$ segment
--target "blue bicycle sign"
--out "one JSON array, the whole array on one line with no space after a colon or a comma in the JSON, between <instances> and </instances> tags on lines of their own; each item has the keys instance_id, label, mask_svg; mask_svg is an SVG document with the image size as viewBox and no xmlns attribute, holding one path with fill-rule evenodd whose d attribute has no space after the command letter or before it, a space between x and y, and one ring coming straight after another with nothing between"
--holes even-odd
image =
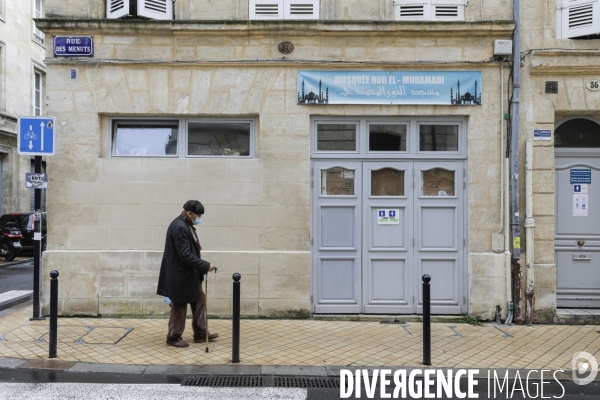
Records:
<instances>
[{"instance_id":1,"label":"blue bicycle sign","mask_svg":"<svg viewBox=\"0 0 600 400\"><path fill-rule=\"evenodd\" d=\"M38 116L32 117L18 117L18 123L17 148L18 154L22 154L46 156L54 155L55 151L55 121L54 117Z\"/></svg>"}]
</instances>

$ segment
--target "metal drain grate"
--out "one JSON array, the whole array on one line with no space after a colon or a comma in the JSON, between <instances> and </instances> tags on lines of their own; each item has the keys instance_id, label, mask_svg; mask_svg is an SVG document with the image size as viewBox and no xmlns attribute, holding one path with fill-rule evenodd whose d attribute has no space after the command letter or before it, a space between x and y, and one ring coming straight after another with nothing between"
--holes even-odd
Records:
<instances>
[{"instance_id":1,"label":"metal drain grate","mask_svg":"<svg viewBox=\"0 0 600 400\"><path fill-rule=\"evenodd\" d=\"M187 377L181 386L198 386L221 387L262 387L264 383L263 377L257 376L205 376L195 377Z\"/></svg>"},{"instance_id":2,"label":"metal drain grate","mask_svg":"<svg viewBox=\"0 0 600 400\"><path fill-rule=\"evenodd\" d=\"M322 378L318 377L311 378L307 377L274 377L273 382L273 387L281 387L304 388L340 388L340 382L339 378L330 377L326 377Z\"/></svg>"}]
</instances>

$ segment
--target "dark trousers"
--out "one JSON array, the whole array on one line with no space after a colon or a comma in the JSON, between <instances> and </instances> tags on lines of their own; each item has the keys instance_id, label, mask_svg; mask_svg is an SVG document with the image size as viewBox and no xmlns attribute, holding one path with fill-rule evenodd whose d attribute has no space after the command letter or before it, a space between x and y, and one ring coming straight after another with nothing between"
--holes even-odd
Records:
<instances>
[{"instance_id":1,"label":"dark trousers","mask_svg":"<svg viewBox=\"0 0 600 400\"><path fill-rule=\"evenodd\" d=\"M207 334L206 313L206 297L202 288L202 282L199 282L199 293L197 303L190 303L193 316L192 321L192 326L195 338L203 337ZM168 335L167 339L173 341L178 340L183 334L185 328L187 309L187 303L172 303L172 304L168 326Z\"/></svg>"}]
</instances>

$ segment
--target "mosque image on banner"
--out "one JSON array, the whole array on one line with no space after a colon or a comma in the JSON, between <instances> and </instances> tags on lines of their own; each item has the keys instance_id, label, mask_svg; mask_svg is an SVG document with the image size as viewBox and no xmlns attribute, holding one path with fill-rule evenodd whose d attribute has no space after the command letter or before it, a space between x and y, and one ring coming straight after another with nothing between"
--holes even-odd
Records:
<instances>
[{"instance_id":1,"label":"mosque image on banner","mask_svg":"<svg viewBox=\"0 0 600 400\"><path fill-rule=\"evenodd\" d=\"M323 94L322 89L322 80L319 81L319 92L318 96L312 91L305 95L305 82L306 81L302 80L302 93L298 92L298 104L327 104L329 100L329 90L327 86L325 94Z\"/></svg>"},{"instance_id":2,"label":"mosque image on banner","mask_svg":"<svg viewBox=\"0 0 600 400\"><path fill-rule=\"evenodd\" d=\"M478 97L477 88L477 81L475 81L474 86L474 93L472 94L467 91L464 95L461 96L460 87L460 79L457 84L456 94L453 94L453 88L450 89L450 96L452 105L457 105L468 104L481 105L481 93Z\"/></svg>"}]
</instances>

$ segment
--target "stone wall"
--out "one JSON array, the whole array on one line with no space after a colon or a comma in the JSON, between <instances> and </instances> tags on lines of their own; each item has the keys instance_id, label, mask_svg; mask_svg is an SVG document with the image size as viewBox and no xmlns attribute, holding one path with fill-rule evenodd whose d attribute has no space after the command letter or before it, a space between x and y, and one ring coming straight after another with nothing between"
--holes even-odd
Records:
<instances>
[{"instance_id":1,"label":"stone wall","mask_svg":"<svg viewBox=\"0 0 600 400\"><path fill-rule=\"evenodd\" d=\"M492 317L496 304L502 304L505 291L501 257L491 252L491 236L499 225L500 133L500 63L469 65L465 68L483 70L483 103L482 107L330 105L316 108L297 105L296 70L315 67L305 61L296 62L244 61L255 58L271 58L282 36L267 32L233 32L198 34L151 34L140 29L135 37L108 31L94 32L97 61L48 60L52 72L48 77L49 112L57 117L59 131L57 154L47 168L54 181L48 190L50 231L43 276L48 287L48 271L56 267L61 273L61 314L112 315L165 314L169 309L155 293L166 228L188 198L199 198L207 208L199 232L205 258L220 267L219 273L210 277L211 314L230 314L231 273L242 272L243 314L258 316L288 316L307 315L310 304L310 141L310 116L314 114L339 116L458 115L468 116L468 201L469 301L471 312L483 318ZM197 116L243 116L257 119L256 159L153 159L108 157L109 116L167 116L191 118ZM342 57L358 61L412 62L427 58L454 63L450 69L465 69L458 60L491 58L493 41L477 28L466 24L470 32L463 31L460 37L448 38L446 33L433 33L419 41L419 50L407 44L408 35L383 33L364 35L354 31L350 36L301 34L286 35L296 46L293 56L300 60L336 60ZM358 63L343 67L322 61L321 69L366 68ZM489 25L502 38L510 31L503 25ZM149 61L112 63L104 60L112 58ZM433 69L436 65L414 66L410 69ZM77 79L70 79L70 69L77 69ZM440 45L449 50L439 54ZM382 69L379 64L367 68Z\"/></svg>"},{"instance_id":2,"label":"stone wall","mask_svg":"<svg viewBox=\"0 0 600 400\"><path fill-rule=\"evenodd\" d=\"M393 0L321 0L320 5L321 20L380 20L385 21L394 19ZM248 0L201 0L191 1L177 0L175 4L175 20L249 20L249 5ZM63 17L85 19L106 18L106 0L48 0L46 4L47 14L51 17ZM474 2L469 2L465 10L465 21L492 20L512 20L512 3L507 1L485 0Z\"/></svg>"}]
</instances>

